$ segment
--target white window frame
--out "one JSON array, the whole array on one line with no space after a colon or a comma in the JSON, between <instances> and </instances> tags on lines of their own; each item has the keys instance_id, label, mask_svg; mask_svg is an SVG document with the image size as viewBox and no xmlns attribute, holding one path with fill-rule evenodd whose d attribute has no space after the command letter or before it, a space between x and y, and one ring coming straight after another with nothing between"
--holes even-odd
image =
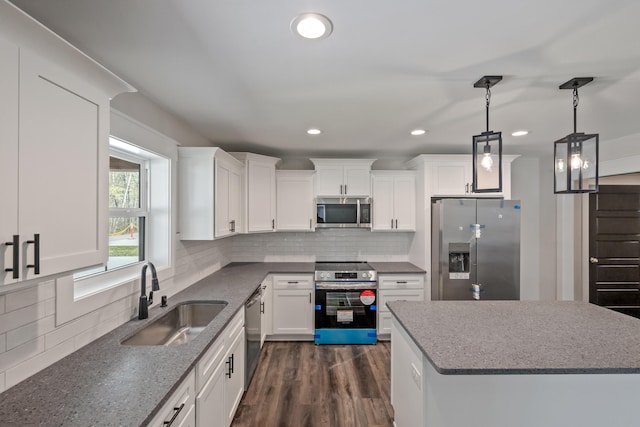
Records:
<instances>
[{"instance_id":1,"label":"white window frame","mask_svg":"<svg viewBox=\"0 0 640 427\"><path fill-rule=\"evenodd\" d=\"M175 173L177 162L177 142L116 110L111 109L111 135L115 138L137 146L151 154L148 160L150 186L149 193L145 196L148 201L147 209L145 257L156 266L162 289L164 281L174 277L175 249L174 238L176 226L175 181ZM138 263L74 280L72 275L56 278L56 325L58 326L91 312L140 292L139 285L140 270L144 262Z\"/></svg>"}]
</instances>

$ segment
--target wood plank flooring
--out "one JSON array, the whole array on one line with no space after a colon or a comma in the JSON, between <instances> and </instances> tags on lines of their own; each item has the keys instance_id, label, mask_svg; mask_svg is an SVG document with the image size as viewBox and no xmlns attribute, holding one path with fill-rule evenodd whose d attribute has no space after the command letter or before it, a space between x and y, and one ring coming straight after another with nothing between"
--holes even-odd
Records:
<instances>
[{"instance_id":1,"label":"wood plank flooring","mask_svg":"<svg viewBox=\"0 0 640 427\"><path fill-rule=\"evenodd\" d=\"M387 427L393 425L393 410L390 403L390 342L380 342L375 345L316 345L311 342L265 342L260 359L253 378L237 410L231 427L361 427Z\"/></svg>"}]
</instances>

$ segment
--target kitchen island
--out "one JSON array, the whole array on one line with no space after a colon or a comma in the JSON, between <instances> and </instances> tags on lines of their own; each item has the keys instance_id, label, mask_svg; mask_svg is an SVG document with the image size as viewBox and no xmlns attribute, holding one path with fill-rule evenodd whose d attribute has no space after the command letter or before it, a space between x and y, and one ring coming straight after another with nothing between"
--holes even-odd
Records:
<instances>
[{"instance_id":1,"label":"kitchen island","mask_svg":"<svg viewBox=\"0 0 640 427\"><path fill-rule=\"evenodd\" d=\"M392 338L392 387L391 396L397 427L418 426L432 427L473 425L490 427L535 426L631 426L640 423L634 409L640 392L640 320L583 302L483 301L437 301L422 303L396 301L387 304L393 315Z\"/></svg>"}]
</instances>

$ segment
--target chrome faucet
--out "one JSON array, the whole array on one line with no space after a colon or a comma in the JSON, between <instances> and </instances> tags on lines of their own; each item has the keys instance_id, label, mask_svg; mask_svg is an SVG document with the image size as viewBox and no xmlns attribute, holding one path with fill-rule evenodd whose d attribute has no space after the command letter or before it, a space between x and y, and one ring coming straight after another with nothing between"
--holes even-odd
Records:
<instances>
[{"instance_id":1,"label":"chrome faucet","mask_svg":"<svg viewBox=\"0 0 640 427\"><path fill-rule=\"evenodd\" d=\"M139 301L139 308L138 319L142 320L148 318L148 306L153 303L153 291L157 291L160 290L157 274L155 267L151 262L149 262L143 266L141 274L141 295ZM147 267L151 267L152 283L152 289L149 294L149 298L147 300L146 291L146 277Z\"/></svg>"}]
</instances>

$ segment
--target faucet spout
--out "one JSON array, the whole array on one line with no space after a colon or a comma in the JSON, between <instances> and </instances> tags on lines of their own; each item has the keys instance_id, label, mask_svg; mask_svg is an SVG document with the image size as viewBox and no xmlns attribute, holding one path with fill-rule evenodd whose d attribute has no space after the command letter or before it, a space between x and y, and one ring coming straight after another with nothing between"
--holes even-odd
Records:
<instances>
[{"instance_id":1,"label":"faucet spout","mask_svg":"<svg viewBox=\"0 0 640 427\"><path fill-rule=\"evenodd\" d=\"M153 303L153 292L160 290L159 283L157 276L157 272L153 263L149 262L143 266L141 274L141 293L139 303L138 319L142 320L148 318L148 306ZM148 266L151 268L152 282L152 289L149 294L149 296L147 299L146 292L146 275Z\"/></svg>"}]
</instances>

